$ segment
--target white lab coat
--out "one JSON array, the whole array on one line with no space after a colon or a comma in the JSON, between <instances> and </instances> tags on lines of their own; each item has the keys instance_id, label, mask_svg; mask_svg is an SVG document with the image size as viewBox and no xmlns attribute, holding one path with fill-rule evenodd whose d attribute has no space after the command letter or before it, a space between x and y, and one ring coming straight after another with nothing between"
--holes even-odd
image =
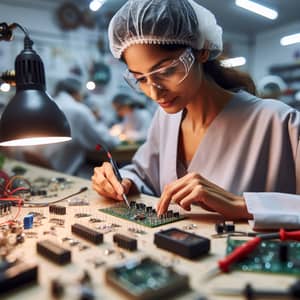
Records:
<instances>
[{"instance_id":1,"label":"white lab coat","mask_svg":"<svg viewBox=\"0 0 300 300\"><path fill-rule=\"evenodd\" d=\"M240 195L244 192L267 192L300 193L300 113L282 102L274 100L263 100L245 92L241 91L236 94L210 125L203 139L199 145L185 173L190 172L197 172L212 182L233 193ZM124 167L121 171L122 176L133 180L140 191L160 196L166 184L175 180L184 174L179 168L177 156L178 141L182 112L174 114L167 114L159 107L154 117L149 131L147 140L139 149L133 158L132 164Z\"/></svg>"},{"instance_id":2,"label":"white lab coat","mask_svg":"<svg viewBox=\"0 0 300 300\"><path fill-rule=\"evenodd\" d=\"M35 149L35 151L42 151L42 155L49 161L53 169L70 174L76 174L85 161L85 155L87 151L95 149L96 144L104 142L109 147L115 146L119 143L118 139L111 136L106 125L98 122L89 108L85 104L75 101L68 93L62 92L56 97L56 102L58 106L64 113L70 125L72 140L68 142L63 143L40 146Z\"/></svg>"},{"instance_id":3,"label":"white lab coat","mask_svg":"<svg viewBox=\"0 0 300 300\"><path fill-rule=\"evenodd\" d=\"M152 117L150 113L145 109L134 109L133 111L125 116L122 123L121 124L121 132L125 135L127 140L134 141L143 141L146 139L149 128L151 123Z\"/></svg>"}]
</instances>

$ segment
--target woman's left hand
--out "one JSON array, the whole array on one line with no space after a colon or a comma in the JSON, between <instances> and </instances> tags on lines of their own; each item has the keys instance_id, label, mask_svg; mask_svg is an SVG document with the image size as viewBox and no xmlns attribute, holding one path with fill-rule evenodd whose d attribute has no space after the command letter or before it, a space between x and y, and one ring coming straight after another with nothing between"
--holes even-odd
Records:
<instances>
[{"instance_id":1,"label":"woman's left hand","mask_svg":"<svg viewBox=\"0 0 300 300\"><path fill-rule=\"evenodd\" d=\"M164 214L168 209L169 204L172 202L176 203L184 209L189 211L191 208L191 204L195 203L196 204L207 210L217 212L221 214L227 219L247 219L252 218L252 215L248 213L246 205L243 197L230 193L206 179L197 173L190 173L166 186L165 187L157 206L157 214L160 215Z\"/></svg>"}]
</instances>

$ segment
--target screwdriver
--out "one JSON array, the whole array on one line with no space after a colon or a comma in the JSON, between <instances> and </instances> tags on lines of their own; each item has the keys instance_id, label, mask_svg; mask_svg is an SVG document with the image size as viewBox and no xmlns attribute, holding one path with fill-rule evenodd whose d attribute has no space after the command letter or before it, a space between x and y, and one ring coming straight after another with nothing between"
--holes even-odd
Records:
<instances>
[{"instance_id":1,"label":"screwdriver","mask_svg":"<svg viewBox=\"0 0 300 300\"><path fill-rule=\"evenodd\" d=\"M251 299L263 297L263 298L268 297L268 300L270 297L275 298L280 297L280 298L284 297L288 297L291 299L300 299L300 281L298 280L290 286L286 290L268 289L254 289L251 284L246 284L246 285L243 289L225 288L219 288L215 290L214 291L215 294L231 296L236 296L241 295L245 296L245 298L250 300Z\"/></svg>"},{"instance_id":2,"label":"screwdriver","mask_svg":"<svg viewBox=\"0 0 300 300\"><path fill-rule=\"evenodd\" d=\"M221 272L229 272L230 266L234 263L242 259L252 252L260 244L262 240L276 239L285 240L293 240L300 241L300 231L285 231L284 229L280 229L280 231L276 233L261 234L250 240L240 246L236 247L233 251L224 258L218 261L218 266L207 273L207 277L211 277Z\"/></svg>"},{"instance_id":3,"label":"screwdriver","mask_svg":"<svg viewBox=\"0 0 300 300\"><path fill-rule=\"evenodd\" d=\"M117 165L115 161L113 159L111 154L108 150L104 145L97 144L96 146L96 150L99 151L100 151L102 147L106 153L107 156L113 168L115 174L119 182L123 181ZM126 204L129 209L130 207L129 201L128 199L124 192L122 195L122 197Z\"/></svg>"}]
</instances>

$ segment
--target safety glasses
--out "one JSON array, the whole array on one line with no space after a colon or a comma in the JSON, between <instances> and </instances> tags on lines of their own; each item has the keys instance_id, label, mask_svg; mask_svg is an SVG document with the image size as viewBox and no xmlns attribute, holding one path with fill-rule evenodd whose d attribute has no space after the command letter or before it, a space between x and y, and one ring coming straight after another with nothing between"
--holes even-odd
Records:
<instances>
[{"instance_id":1,"label":"safety glasses","mask_svg":"<svg viewBox=\"0 0 300 300\"><path fill-rule=\"evenodd\" d=\"M158 89L166 89L172 85L178 85L185 80L188 75L191 68L195 60L193 53L191 48L187 48L178 58L174 60L167 66L162 67L150 72L145 74L139 75L132 73L127 69L124 75L124 79L129 85L131 87L138 92L143 91L150 86L154 87Z\"/></svg>"}]
</instances>

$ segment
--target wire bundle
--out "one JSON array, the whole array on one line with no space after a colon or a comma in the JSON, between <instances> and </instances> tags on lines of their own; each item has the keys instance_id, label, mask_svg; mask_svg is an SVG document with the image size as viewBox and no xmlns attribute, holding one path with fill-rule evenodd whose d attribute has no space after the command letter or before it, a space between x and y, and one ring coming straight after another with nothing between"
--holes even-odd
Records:
<instances>
[{"instance_id":1,"label":"wire bundle","mask_svg":"<svg viewBox=\"0 0 300 300\"><path fill-rule=\"evenodd\" d=\"M15 203L18 208L16 215L10 220L0 223L0 226L8 223L9 224L13 223L16 221L20 214L22 204L24 199L23 198L21 194L20 196L20 192L26 192L30 191L31 187L31 185L29 181L23 177L21 176L14 176L10 177L7 173L2 170L0 170L0 201L10 201L14 203ZM20 185L20 182L24 182L29 186L24 186ZM19 180L20 181L16 184L17 180Z\"/></svg>"}]
</instances>

